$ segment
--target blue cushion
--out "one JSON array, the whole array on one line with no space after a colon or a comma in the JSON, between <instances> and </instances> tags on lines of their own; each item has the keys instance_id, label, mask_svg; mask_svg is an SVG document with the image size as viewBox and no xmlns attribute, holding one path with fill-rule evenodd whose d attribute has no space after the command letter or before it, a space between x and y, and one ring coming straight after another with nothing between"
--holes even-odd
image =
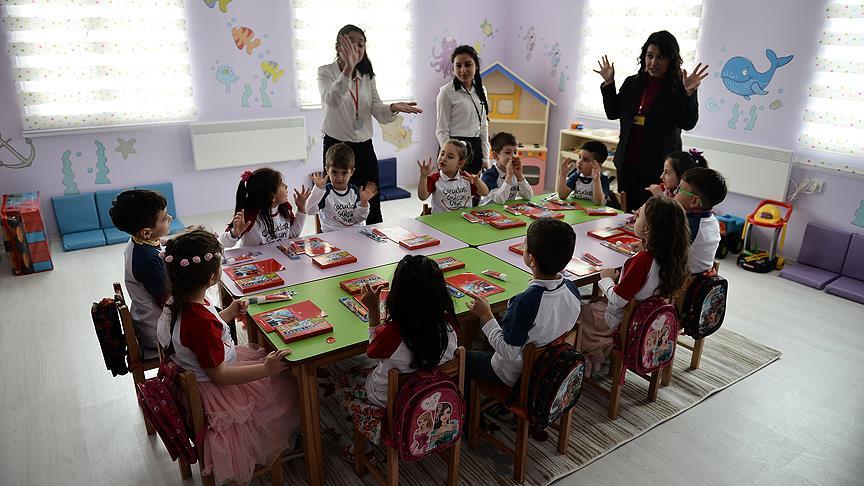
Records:
<instances>
[{"instance_id":1,"label":"blue cushion","mask_svg":"<svg viewBox=\"0 0 864 486\"><path fill-rule=\"evenodd\" d=\"M94 230L78 232L62 235L62 242L64 250L68 251L81 249L101 246L105 246L106 242L104 234L101 229L94 229Z\"/></svg>"},{"instance_id":2,"label":"blue cushion","mask_svg":"<svg viewBox=\"0 0 864 486\"><path fill-rule=\"evenodd\" d=\"M172 234L184 230L186 226L179 219L175 218L171 223L169 233Z\"/></svg>"},{"instance_id":3,"label":"blue cushion","mask_svg":"<svg viewBox=\"0 0 864 486\"><path fill-rule=\"evenodd\" d=\"M176 218L177 214L174 199L172 183L168 182L169 183L154 184L134 187L137 189L149 189L160 193L167 199L167 211L169 215Z\"/></svg>"},{"instance_id":4,"label":"blue cushion","mask_svg":"<svg viewBox=\"0 0 864 486\"><path fill-rule=\"evenodd\" d=\"M379 174L379 190L386 188L395 187L397 183L396 164L397 159L394 157L385 159L378 160Z\"/></svg>"},{"instance_id":5,"label":"blue cushion","mask_svg":"<svg viewBox=\"0 0 864 486\"><path fill-rule=\"evenodd\" d=\"M392 200L406 198L410 197L410 193L408 191L398 187L391 187L387 188L379 188L380 199L384 201L388 200Z\"/></svg>"},{"instance_id":6,"label":"blue cushion","mask_svg":"<svg viewBox=\"0 0 864 486\"><path fill-rule=\"evenodd\" d=\"M117 229L117 228L112 227L102 229L104 234L106 242L109 245L128 242L130 238L130 235Z\"/></svg>"},{"instance_id":7,"label":"blue cushion","mask_svg":"<svg viewBox=\"0 0 864 486\"><path fill-rule=\"evenodd\" d=\"M69 195L52 197L52 202L59 231L63 235L67 234L93 230L97 230L100 226L93 193L85 193L87 194Z\"/></svg>"},{"instance_id":8,"label":"blue cushion","mask_svg":"<svg viewBox=\"0 0 864 486\"><path fill-rule=\"evenodd\" d=\"M101 229L110 228L114 226L109 214L114 198L123 190L104 190L95 192L95 200Z\"/></svg>"}]
</instances>

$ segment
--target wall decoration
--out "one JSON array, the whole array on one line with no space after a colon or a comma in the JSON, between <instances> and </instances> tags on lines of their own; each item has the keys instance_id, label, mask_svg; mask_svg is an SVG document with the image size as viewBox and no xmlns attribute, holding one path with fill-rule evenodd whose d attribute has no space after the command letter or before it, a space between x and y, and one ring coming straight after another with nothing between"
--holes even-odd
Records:
<instances>
[{"instance_id":1,"label":"wall decoration","mask_svg":"<svg viewBox=\"0 0 864 486\"><path fill-rule=\"evenodd\" d=\"M396 115L394 121L390 123L381 125L382 135L383 140L391 144L396 148L396 152L399 152L418 142L413 141L413 131L411 127L405 125L405 118L401 115Z\"/></svg>"},{"instance_id":2,"label":"wall decoration","mask_svg":"<svg viewBox=\"0 0 864 486\"><path fill-rule=\"evenodd\" d=\"M772 110L777 110L783 107L783 102L778 99L770 103L769 108Z\"/></svg>"},{"instance_id":3,"label":"wall decoration","mask_svg":"<svg viewBox=\"0 0 864 486\"><path fill-rule=\"evenodd\" d=\"M721 108L720 104L725 101L720 100L719 104L717 99L713 97L711 97L706 100L706 108L709 112L714 113L720 112Z\"/></svg>"},{"instance_id":4,"label":"wall decoration","mask_svg":"<svg viewBox=\"0 0 864 486\"><path fill-rule=\"evenodd\" d=\"M97 158L96 167L98 169L95 180L95 184L110 184L110 180L107 175L110 171L107 164L107 158L105 152L105 146L101 141L95 140L94 142L97 147L96 154Z\"/></svg>"},{"instance_id":5,"label":"wall decoration","mask_svg":"<svg viewBox=\"0 0 864 486\"><path fill-rule=\"evenodd\" d=\"M306 152L306 158L308 159L312 149L315 145L317 142L316 136L312 135L308 135L307 133Z\"/></svg>"},{"instance_id":6,"label":"wall decoration","mask_svg":"<svg viewBox=\"0 0 864 486\"><path fill-rule=\"evenodd\" d=\"M218 2L218 7L221 12L227 13L227 5L233 0L203 0L205 5L212 9Z\"/></svg>"},{"instance_id":7,"label":"wall decoration","mask_svg":"<svg viewBox=\"0 0 864 486\"><path fill-rule=\"evenodd\" d=\"M278 82L279 78L284 74L284 70L279 68L279 64L271 60L261 62L261 68L264 75L268 79L272 79L273 83Z\"/></svg>"},{"instance_id":8,"label":"wall decoration","mask_svg":"<svg viewBox=\"0 0 864 486\"><path fill-rule=\"evenodd\" d=\"M4 139L1 133L0 135L0 148L4 148L10 152L19 161L15 162L6 162L0 159L0 167L5 167L13 169L20 169L30 167L35 157L35 147L30 138L25 138L24 143L30 147L30 154L26 157L11 145L12 138ZM7 157L4 153L3 158Z\"/></svg>"},{"instance_id":9,"label":"wall decoration","mask_svg":"<svg viewBox=\"0 0 864 486\"><path fill-rule=\"evenodd\" d=\"M244 83L244 90L241 96L241 107L247 108L250 107L249 102L249 98L253 95L253 91L250 83Z\"/></svg>"},{"instance_id":10,"label":"wall decoration","mask_svg":"<svg viewBox=\"0 0 864 486\"><path fill-rule=\"evenodd\" d=\"M550 74L553 78L557 75L561 57L559 42L555 42L544 54L544 56L549 58L551 67Z\"/></svg>"},{"instance_id":11,"label":"wall decoration","mask_svg":"<svg viewBox=\"0 0 864 486\"><path fill-rule=\"evenodd\" d=\"M482 33L487 37L494 37L494 32L492 24L486 19L485 18L482 24L481 22L480 28Z\"/></svg>"},{"instance_id":12,"label":"wall decoration","mask_svg":"<svg viewBox=\"0 0 864 486\"><path fill-rule=\"evenodd\" d=\"M766 55L770 63L769 69L764 72L758 72L752 62L745 57L737 56L728 60L724 66L720 75L726 88L732 93L743 97L749 101L751 95L763 95L768 94L767 88L771 81L777 68L781 67L789 63L795 56L791 55L778 58L775 52L771 49L766 49Z\"/></svg>"},{"instance_id":13,"label":"wall decoration","mask_svg":"<svg viewBox=\"0 0 864 486\"><path fill-rule=\"evenodd\" d=\"M75 180L75 175L72 168L72 163L70 159L71 154L71 150L66 150L61 157L61 172L63 176L61 181L65 187L64 195L71 195L80 194L80 191Z\"/></svg>"},{"instance_id":14,"label":"wall decoration","mask_svg":"<svg viewBox=\"0 0 864 486\"><path fill-rule=\"evenodd\" d=\"M94 184L110 184L111 180L108 177L109 169L105 145L99 140L94 140L96 147L96 160L95 167L86 167L86 173L91 174L96 170ZM61 180L65 188L64 195L80 194L78 186L76 182L71 158L72 154L72 150L65 150L61 157L61 172L63 176ZM79 158L83 156L81 152L76 152L75 156ZM126 143L130 145L136 140L133 139Z\"/></svg>"},{"instance_id":15,"label":"wall decoration","mask_svg":"<svg viewBox=\"0 0 864 486\"><path fill-rule=\"evenodd\" d=\"M259 94L261 102L261 107L268 108L272 107L272 103L269 97L267 89L267 79L261 79L259 87Z\"/></svg>"},{"instance_id":16,"label":"wall decoration","mask_svg":"<svg viewBox=\"0 0 864 486\"><path fill-rule=\"evenodd\" d=\"M115 151L120 153L125 161L130 154L138 154L134 147L136 141L135 137L129 140L124 140L121 138L116 138L118 145L115 149Z\"/></svg>"},{"instance_id":17,"label":"wall decoration","mask_svg":"<svg viewBox=\"0 0 864 486\"><path fill-rule=\"evenodd\" d=\"M233 27L231 31L236 47L241 50L245 48L247 55L252 55L253 50L262 44L262 40L258 38L255 38L255 32L251 29L247 27Z\"/></svg>"},{"instance_id":18,"label":"wall decoration","mask_svg":"<svg viewBox=\"0 0 864 486\"><path fill-rule=\"evenodd\" d=\"M855 216L851 224L864 228L864 199L862 199L859 204L858 208L855 212Z\"/></svg>"},{"instance_id":19,"label":"wall decoration","mask_svg":"<svg viewBox=\"0 0 864 486\"><path fill-rule=\"evenodd\" d=\"M563 93L566 89L567 83L570 79L570 75L566 73L569 71L569 65L565 65L563 69L560 72L559 76L558 91Z\"/></svg>"},{"instance_id":20,"label":"wall decoration","mask_svg":"<svg viewBox=\"0 0 864 486\"><path fill-rule=\"evenodd\" d=\"M441 40L440 45L440 52L436 54L436 48L433 44L432 53L433 60L430 64L435 70L436 72L441 73L444 79L453 78L453 67L450 58L453 51L458 45L457 41L453 38L444 36Z\"/></svg>"},{"instance_id":21,"label":"wall decoration","mask_svg":"<svg viewBox=\"0 0 864 486\"><path fill-rule=\"evenodd\" d=\"M233 69L229 64L224 64L215 69L215 76L216 80L225 85L225 89L226 93L230 93L230 88L231 84L235 83L239 80L239 76L235 74Z\"/></svg>"},{"instance_id":22,"label":"wall decoration","mask_svg":"<svg viewBox=\"0 0 864 486\"><path fill-rule=\"evenodd\" d=\"M523 41L524 41L526 50L526 60L530 61L532 57L533 51L535 47L536 41L535 26L530 26L526 32L526 33L520 36Z\"/></svg>"}]
</instances>

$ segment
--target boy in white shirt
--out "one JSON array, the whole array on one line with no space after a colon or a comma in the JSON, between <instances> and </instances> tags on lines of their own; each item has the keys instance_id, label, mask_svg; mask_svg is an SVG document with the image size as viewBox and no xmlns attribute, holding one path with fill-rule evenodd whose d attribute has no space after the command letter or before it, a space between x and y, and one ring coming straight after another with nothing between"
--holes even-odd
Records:
<instances>
[{"instance_id":1,"label":"boy in white shirt","mask_svg":"<svg viewBox=\"0 0 864 486\"><path fill-rule=\"evenodd\" d=\"M557 191L559 198L565 199L572 194L574 198L589 200L598 205L614 203L615 199L611 196L608 177L601 173L600 166L608 156L608 148L601 142L591 140L584 143L579 151L579 158L574 169L569 169L574 162L570 157L563 160L558 174Z\"/></svg>"},{"instance_id":2,"label":"boy in white shirt","mask_svg":"<svg viewBox=\"0 0 864 486\"><path fill-rule=\"evenodd\" d=\"M499 204L521 197L526 200L530 200L534 196L533 190L526 180L524 176L520 159L515 156L517 149L517 142L515 136L506 132L499 132L491 139L491 157L496 163L490 168L483 172L482 179L490 191L488 196L484 198L481 204L492 202Z\"/></svg>"},{"instance_id":3,"label":"boy in white shirt","mask_svg":"<svg viewBox=\"0 0 864 486\"><path fill-rule=\"evenodd\" d=\"M721 239L719 223L711 210L725 199L727 192L725 178L716 170L700 167L695 167L684 172L674 197L685 209L690 231L690 243L688 259L691 274L696 274L712 270L715 255Z\"/></svg>"},{"instance_id":4,"label":"boy in white shirt","mask_svg":"<svg viewBox=\"0 0 864 486\"><path fill-rule=\"evenodd\" d=\"M364 225L370 211L369 202L377 193L377 186L370 181L361 189L349 182L355 168L355 156L352 148L344 143L337 143L328 149L325 159L326 174L321 172L313 173L310 177L315 185L307 203L307 214L312 215L318 214L320 219L321 231L326 232L359 225Z\"/></svg>"},{"instance_id":5,"label":"boy in white shirt","mask_svg":"<svg viewBox=\"0 0 864 486\"><path fill-rule=\"evenodd\" d=\"M420 177L418 185L418 196L423 202L432 196L432 213L439 213L471 207L472 196L486 196L489 191L485 184L480 178L479 174L472 174L462 170L471 156L470 144L459 140L451 139L441 147L438 162L439 172L432 173L434 167L431 158L427 161L417 161L420 169Z\"/></svg>"}]
</instances>

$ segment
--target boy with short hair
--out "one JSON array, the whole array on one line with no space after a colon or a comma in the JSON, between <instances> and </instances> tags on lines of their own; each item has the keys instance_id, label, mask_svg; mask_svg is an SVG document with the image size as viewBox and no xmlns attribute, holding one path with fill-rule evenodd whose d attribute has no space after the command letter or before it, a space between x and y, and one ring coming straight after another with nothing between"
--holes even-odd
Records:
<instances>
[{"instance_id":1,"label":"boy with short hair","mask_svg":"<svg viewBox=\"0 0 864 486\"><path fill-rule=\"evenodd\" d=\"M165 265L160 256L161 243L160 238L169 235L172 218L167 212L167 200L160 194L150 190L128 190L116 195L109 213L114 226L120 230L130 234L131 238L124 251L125 265L125 282L130 302L130 311L138 341L145 359L158 357L156 333L158 320L162 313L162 308L169 295Z\"/></svg>"},{"instance_id":2,"label":"boy with short hair","mask_svg":"<svg viewBox=\"0 0 864 486\"><path fill-rule=\"evenodd\" d=\"M690 229L690 244L688 260L691 274L696 274L708 271L713 267L714 258L721 239L719 223L712 212L713 208L725 199L727 192L725 178L717 170L701 167L695 167L684 172L674 197L685 209Z\"/></svg>"},{"instance_id":3,"label":"boy with short hair","mask_svg":"<svg viewBox=\"0 0 864 486\"><path fill-rule=\"evenodd\" d=\"M565 199L572 194L574 198L589 200L598 205L614 203L616 199L611 194L608 177L601 173L600 167L608 156L608 149L602 142L591 140L586 142L580 147L578 159L575 163L576 167L571 170L570 166L575 162L568 157L562 161L558 174L558 179L556 188L559 198Z\"/></svg>"},{"instance_id":4,"label":"boy with short hair","mask_svg":"<svg viewBox=\"0 0 864 486\"><path fill-rule=\"evenodd\" d=\"M318 214L322 233L360 225L364 225L370 210L369 201L378 192L375 184L370 182L361 189L349 182L355 170L355 155L352 148L348 144L339 143L330 147L325 156L326 174L321 172L314 173L310 176L315 185L306 204L307 214L311 216Z\"/></svg>"},{"instance_id":5,"label":"boy with short hair","mask_svg":"<svg viewBox=\"0 0 864 486\"><path fill-rule=\"evenodd\" d=\"M533 278L525 291L510 300L505 314L500 323L495 318L488 303L484 298L472 295L471 312L484 324L482 329L495 352L468 351L466 366L468 377L512 387L520 377L522 369L522 352L526 344L533 343L538 346L546 345L573 329L580 312L581 304L577 285L560 275L572 257L575 245L575 232L570 225L558 219L542 218L535 221L529 226L525 241L524 261L532 270ZM466 386L465 396L470 396Z\"/></svg>"},{"instance_id":6,"label":"boy with short hair","mask_svg":"<svg viewBox=\"0 0 864 486\"><path fill-rule=\"evenodd\" d=\"M530 200L534 195L533 190L524 177L521 161L516 155L518 146L515 136L506 132L500 132L492 137L490 156L495 162L492 167L483 172L482 179L491 192L483 199L482 204L493 202L499 204L521 197L526 200Z\"/></svg>"}]
</instances>

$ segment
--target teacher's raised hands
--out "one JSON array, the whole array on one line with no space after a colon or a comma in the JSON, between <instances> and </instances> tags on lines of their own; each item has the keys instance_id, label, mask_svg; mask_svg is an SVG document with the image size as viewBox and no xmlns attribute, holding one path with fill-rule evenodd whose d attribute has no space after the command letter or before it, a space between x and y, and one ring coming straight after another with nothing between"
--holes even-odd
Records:
<instances>
[{"instance_id":1,"label":"teacher's raised hands","mask_svg":"<svg viewBox=\"0 0 864 486\"><path fill-rule=\"evenodd\" d=\"M689 76L687 71L683 69L681 71L682 79L682 83L688 95L692 95L699 86L704 78L708 76L707 71L708 67L707 63L704 67L700 62Z\"/></svg>"},{"instance_id":2,"label":"teacher's raised hands","mask_svg":"<svg viewBox=\"0 0 864 486\"><path fill-rule=\"evenodd\" d=\"M419 114L424 111L418 107L416 102L397 102L390 104L390 110L395 113L402 112L400 113Z\"/></svg>"},{"instance_id":3,"label":"teacher's raised hands","mask_svg":"<svg viewBox=\"0 0 864 486\"><path fill-rule=\"evenodd\" d=\"M343 69L342 71L345 76L351 77L357 64L361 61L362 56L358 47L353 44L347 35L340 35L338 39L336 48L339 58L343 63Z\"/></svg>"},{"instance_id":4,"label":"teacher's raised hands","mask_svg":"<svg viewBox=\"0 0 864 486\"><path fill-rule=\"evenodd\" d=\"M608 84L614 81L614 76L615 72L614 67L614 63L609 63L608 56L604 55L601 60L598 61L599 70L592 70L596 73L600 74L604 80L604 84Z\"/></svg>"}]
</instances>

